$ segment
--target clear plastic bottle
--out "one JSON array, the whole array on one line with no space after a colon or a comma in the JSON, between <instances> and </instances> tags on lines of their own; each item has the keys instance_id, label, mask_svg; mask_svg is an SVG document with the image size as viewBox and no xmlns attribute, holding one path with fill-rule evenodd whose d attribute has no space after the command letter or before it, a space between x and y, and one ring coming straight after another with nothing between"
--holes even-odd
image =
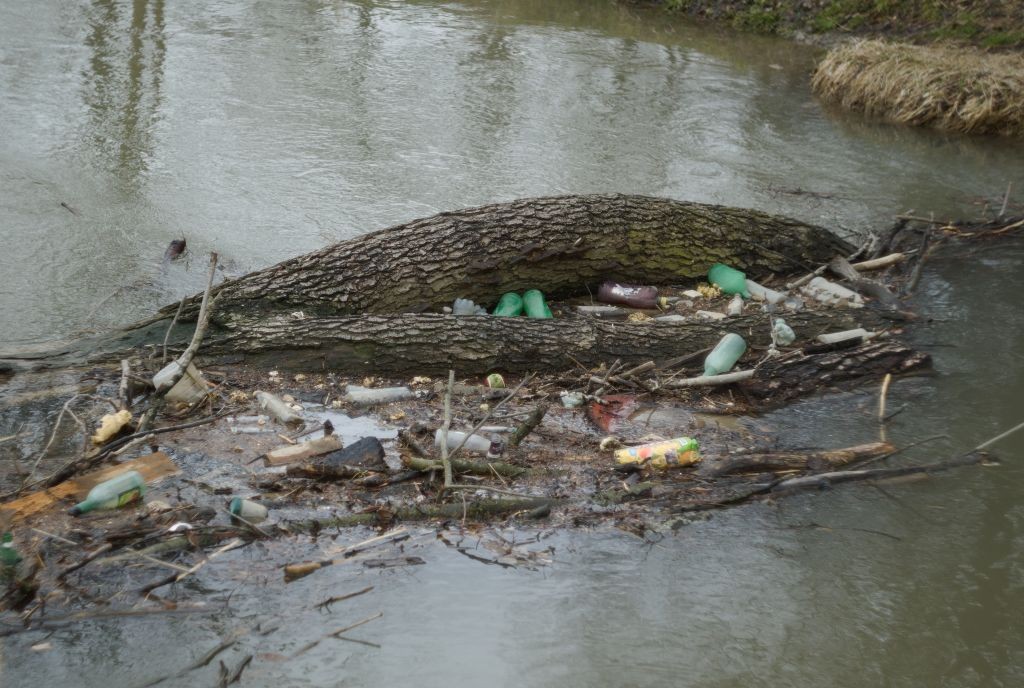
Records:
<instances>
[{"instance_id":1,"label":"clear plastic bottle","mask_svg":"<svg viewBox=\"0 0 1024 688\"><path fill-rule=\"evenodd\" d=\"M85 500L70 509L68 514L77 515L91 511L103 509L116 509L136 501L141 501L145 491L145 482L141 474L133 470L125 472L95 486L90 491Z\"/></svg>"},{"instance_id":2,"label":"clear plastic bottle","mask_svg":"<svg viewBox=\"0 0 1024 688\"><path fill-rule=\"evenodd\" d=\"M747 345L742 337L734 333L729 333L724 336L707 357L705 361L704 376L711 376L718 375L729 371L746 351Z\"/></svg>"}]
</instances>

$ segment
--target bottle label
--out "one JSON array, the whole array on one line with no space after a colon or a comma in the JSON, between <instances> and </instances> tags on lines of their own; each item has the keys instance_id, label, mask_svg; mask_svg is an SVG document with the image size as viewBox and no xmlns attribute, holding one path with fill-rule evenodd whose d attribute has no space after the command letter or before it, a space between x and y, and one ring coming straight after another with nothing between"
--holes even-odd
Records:
<instances>
[{"instance_id":1,"label":"bottle label","mask_svg":"<svg viewBox=\"0 0 1024 688\"><path fill-rule=\"evenodd\" d=\"M123 492L118 496L116 506L115 508L119 508L123 506L131 503L141 498L141 492L138 487L134 487L124 492Z\"/></svg>"}]
</instances>

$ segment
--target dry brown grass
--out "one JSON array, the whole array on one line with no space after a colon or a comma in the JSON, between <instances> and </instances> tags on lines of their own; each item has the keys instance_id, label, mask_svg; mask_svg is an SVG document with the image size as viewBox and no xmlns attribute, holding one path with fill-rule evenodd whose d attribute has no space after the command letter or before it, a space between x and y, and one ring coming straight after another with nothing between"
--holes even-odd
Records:
<instances>
[{"instance_id":1,"label":"dry brown grass","mask_svg":"<svg viewBox=\"0 0 1024 688\"><path fill-rule=\"evenodd\" d=\"M818 66L812 81L813 90L824 98L869 115L900 123L971 133L991 133L1009 135L1024 135L1024 56L1017 54L988 54L978 50L937 46L918 46L866 40L832 49Z\"/></svg>"}]
</instances>

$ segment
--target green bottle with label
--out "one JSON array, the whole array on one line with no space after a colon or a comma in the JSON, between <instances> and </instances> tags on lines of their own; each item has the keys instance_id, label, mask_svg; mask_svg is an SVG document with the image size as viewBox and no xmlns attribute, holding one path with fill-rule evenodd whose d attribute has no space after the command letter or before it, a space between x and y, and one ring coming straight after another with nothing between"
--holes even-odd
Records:
<instances>
[{"instance_id":1,"label":"green bottle with label","mask_svg":"<svg viewBox=\"0 0 1024 688\"><path fill-rule=\"evenodd\" d=\"M145 492L145 482L139 471L131 470L116 476L92 488L85 500L70 509L68 513L75 516L95 510L117 509L128 504L141 500Z\"/></svg>"}]
</instances>

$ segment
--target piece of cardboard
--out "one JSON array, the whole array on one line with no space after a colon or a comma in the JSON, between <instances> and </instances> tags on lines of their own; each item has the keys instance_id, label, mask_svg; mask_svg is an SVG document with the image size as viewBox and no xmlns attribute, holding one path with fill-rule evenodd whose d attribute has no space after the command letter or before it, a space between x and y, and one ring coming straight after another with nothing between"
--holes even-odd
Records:
<instances>
[{"instance_id":1,"label":"piece of cardboard","mask_svg":"<svg viewBox=\"0 0 1024 688\"><path fill-rule=\"evenodd\" d=\"M94 486L128 470L138 470L147 484L151 484L163 478L181 473L178 467L164 452L157 452L133 460L105 467L63 482L53 487L31 493L0 505L0 516L13 522L20 521L30 516L48 509L58 502L69 498L76 502L83 500Z\"/></svg>"}]
</instances>

